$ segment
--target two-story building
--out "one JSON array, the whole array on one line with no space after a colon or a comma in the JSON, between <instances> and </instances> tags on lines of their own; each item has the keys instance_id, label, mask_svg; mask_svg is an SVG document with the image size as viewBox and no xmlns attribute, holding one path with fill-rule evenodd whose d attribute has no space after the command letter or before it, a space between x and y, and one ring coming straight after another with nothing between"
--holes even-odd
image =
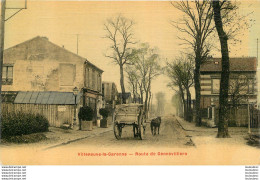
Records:
<instances>
[{"instance_id":1,"label":"two-story building","mask_svg":"<svg viewBox=\"0 0 260 180\"><path fill-rule=\"evenodd\" d=\"M256 79L257 65L257 59L254 57L243 57L239 58L230 58L230 69L229 92L229 103L231 108L229 112L230 118L229 125L240 126L244 126L248 124L248 104L256 104L257 100L257 83ZM218 124L218 115L217 111L219 106L219 100L220 82L222 67L221 62L221 58L209 58L208 61L202 64L200 70L201 94L201 104L200 106L204 113L204 118L208 119L213 120L211 124Z\"/></svg>"},{"instance_id":2,"label":"two-story building","mask_svg":"<svg viewBox=\"0 0 260 180\"><path fill-rule=\"evenodd\" d=\"M91 106L95 112L95 118L99 117L98 110L102 104L102 94L101 89L102 75L103 71L86 59L59 46L49 41L48 38L38 36L34 38L9 48L4 51L3 74L3 82L2 89L3 93L11 96L12 92L16 93L21 91L26 92L54 92L58 93L64 92L73 93L74 86L80 90L82 96L77 103ZM30 97L26 97L30 101Z\"/></svg>"}]
</instances>

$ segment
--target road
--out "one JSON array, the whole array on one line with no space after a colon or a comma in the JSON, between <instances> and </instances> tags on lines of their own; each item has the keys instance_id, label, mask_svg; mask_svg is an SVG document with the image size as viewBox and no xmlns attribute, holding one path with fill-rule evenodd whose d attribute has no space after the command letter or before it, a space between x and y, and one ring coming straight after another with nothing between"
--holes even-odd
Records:
<instances>
[{"instance_id":1,"label":"road","mask_svg":"<svg viewBox=\"0 0 260 180\"><path fill-rule=\"evenodd\" d=\"M161 125L160 134L153 136L150 129L150 124L148 124L146 129L145 136L145 140L139 140L139 138L134 138L133 133L132 126L125 126L123 129L121 140L117 140L114 135L113 131L106 132L97 136L84 139L74 142L70 144L66 145L66 147L74 147L81 146L79 147L97 146L100 148L105 147L103 148L116 147L170 147L168 148L175 147L182 148L191 146L190 139L174 117L172 116L166 116L162 117L162 121Z\"/></svg>"}]
</instances>

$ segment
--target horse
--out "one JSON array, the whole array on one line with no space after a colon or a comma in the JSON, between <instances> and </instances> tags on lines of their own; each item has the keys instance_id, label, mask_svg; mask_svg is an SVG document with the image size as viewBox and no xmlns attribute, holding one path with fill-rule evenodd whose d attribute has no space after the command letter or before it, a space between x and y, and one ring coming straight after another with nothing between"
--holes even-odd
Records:
<instances>
[{"instance_id":1,"label":"horse","mask_svg":"<svg viewBox=\"0 0 260 180\"><path fill-rule=\"evenodd\" d=\"M151 120L150 128L151 126L151 131L152 135L156 135L156 129L158 129L158 135L159 133L161 121L161 117L157 117Z\"/></svg>"}]
</instances>

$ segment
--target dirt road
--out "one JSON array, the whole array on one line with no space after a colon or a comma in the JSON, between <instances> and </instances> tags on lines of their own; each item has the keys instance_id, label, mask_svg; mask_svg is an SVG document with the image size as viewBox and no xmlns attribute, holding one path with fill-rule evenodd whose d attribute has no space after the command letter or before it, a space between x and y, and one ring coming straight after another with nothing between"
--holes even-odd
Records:
<instances>
[{"instance_id":1,"label":"dirt road","mask_svg":"<svg viewBox=\"0 0 260 180\"><path fill-rule=\"evenodd\" d=\"M97 136L77 141L65 146L71 147L75 147L79 146L84 147L93 146L97 146L100 148L105 147L118 147L116 146L125 147L176 147L181 148L190 146L190 139L182 128L173 116L166 116L162 118L162 122L160 132L160 134L153 136L150 129L150 124L148 124L146 129L145 136L145 140L139 140L139 138L133 138L133 131L132 126L125 126L123 129L121 140L117 140L114 135L113 131L106 132Z\"/></svg>"}]
</instances>

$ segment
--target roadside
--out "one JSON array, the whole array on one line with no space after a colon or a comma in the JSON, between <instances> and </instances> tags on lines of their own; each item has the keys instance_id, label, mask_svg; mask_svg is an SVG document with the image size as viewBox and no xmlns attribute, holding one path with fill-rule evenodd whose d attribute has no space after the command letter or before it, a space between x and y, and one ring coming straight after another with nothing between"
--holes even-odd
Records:
<instances>
[{"instance_id":1,"label":"roadside","mask_svg":"<svg viewBox=\"0 0 260 180\"><path fill-rule=\"evenodd\" d=\"M49 131L48 132L40 133L45 135L47 139L38 142L32 143L27 143L29 144L23 143L19 144L15 143L7 143L9 142L2 143L1 141L1 148L7 148L11 146L14 147L26 147L39 148L45 150L64 145L77 141L87 138L88 138L100 135L107 132L112 131L113 127L112 126L112 118L108 116L108 128L102 128L95 126L93 126L93 130L91 131L87 131L77 130L80 128L77 126L72 129L66 129L54 127L49 127Z\"/></svg>"},{"instance_id":2,"label":"roadside","mask_svg":"<svg viewBox=\"0 0 260 180\"><path fill-rule=\"evenodd\" d=\"M247 127L229 127L229 131L231 138L216 138L216 137L218 130L217 128L211 128L203 126L199 127L195 127L195 123L191 123L186 121L179 117L176 117L176 118L178 122L181 126L187 133L189 135L196 146L197 147L208 145L228 146L228 145L232 146L233 145L237 146L238 145L242 147L256 148L257 147L249 146L247 143L247 139L249 136ZM252 134L259 134L259 129L255 128L251 130Z\"/></svg>"}]
</instances>

